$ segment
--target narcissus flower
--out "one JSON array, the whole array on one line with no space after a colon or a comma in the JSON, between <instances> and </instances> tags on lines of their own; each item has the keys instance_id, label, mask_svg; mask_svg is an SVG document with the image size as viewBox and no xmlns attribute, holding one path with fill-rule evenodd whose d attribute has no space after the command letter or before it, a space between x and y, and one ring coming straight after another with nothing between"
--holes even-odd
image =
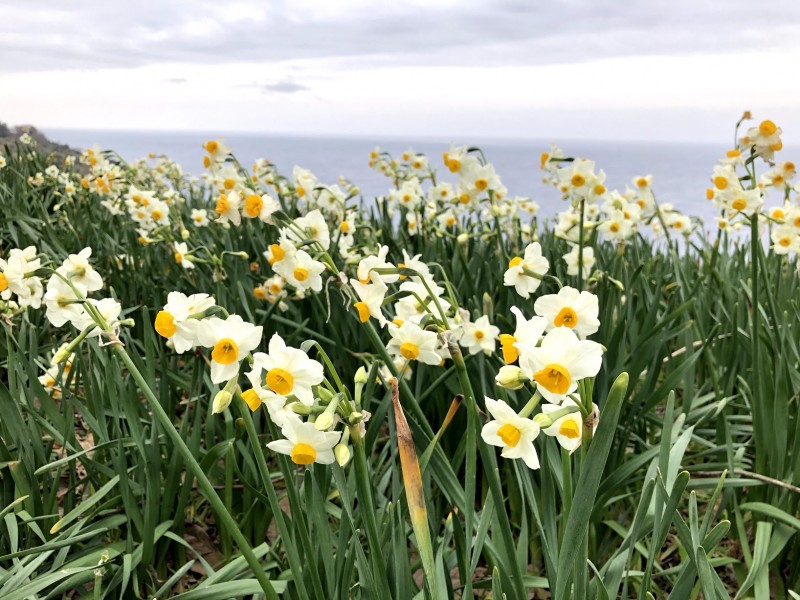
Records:
<instances>
[{"instance_id":1,"label":"narcissus flower","mask_svg":"<svg viewBox=\"0 0 800 600\"><path fill-rule=\"evenodd\" d=\"M324 250L328 250L330 243L330 232L327 223L319 210L313 210L304 216L298 218L293 221L294 227L287 229L288 238L298 244L308 239L318 241Z\"/></svg>"},{"instance_id":2,"label":"narcissus flower","mask_svg":"<svg viewBox=\"0 0 800 600\"><path fill-rule=\"evenodd\" d=\"M122 307L120 303L112 298L96 299L90 298L86 302L92 305L105 321L109 325L116 331L119 329L119 318ZM84 330L95 322L88 312L85 310L71 321L74 327L80 331ZM96 327L87 337L96 337L100 335L102 330Z\"/></svg>"},{"instance_id":3,"label":"narcissus flower","mask_svg":"<svg viewBox=\"0 0 800 600\"><path fill-rule=\"evenodd\" d=\"M185 269L194 269L195 266L189 253L188 245L183 242L174 243L174 260Z\"/></svg>"},{"instance_id":4,"label":"narcissus flower","mask_svg":"<svg viewBox=\"0 0 800 600\"><path fill-rule=\"evenodd\" d=\"M207 226L209 222L208 215L208 211L205 209L192 209L190 217L193 223L197 227L203 227Z\"/></svg>"},{"instance_id":5,"label":"narcissus flower","mask_svg":"<svg viewBox=\"0 0 800 600\"><path fill-rule=\"evenodd\" d=\"M376 282L380 281L387 284L396 282L400 276L396 273L378 273L373 269L394 269L395 265L387 261L386 258L389 250L388 246L381 246L378 251L377 255L373 255L367 256L360 261L356 271L357 280L366 285L370 280Z\"/></svg>"},{"instance_id":6,"label":"narcissus flower","mask_svg":"<svg viewBox=\"0 0 800 600\"><path fill-rule=\"evenodd\" d=\"M313 424L296 419L288 418L280 430L286 439L273 441L267 444L268 448L276 452L290 456L292 461L299 465L306 465L314 463L325 464L332 464L335 460L333 449L339 442L341 438L341 432L318 431Z\"/></svg>"},{"instance_id":7,"label":"narcissus flower","mask_svg":"<svg viewBox=\"0 0 800 600\"><path fill-rule=\"evenodd\" d=\"M245 199L243 210L243 215L249 218L257 218L266 223L272 223L271 217L273 213L280 209L280 204L268 194L260 195L253 193L249 193Z\"/></svg>"},{"instance_id":8,"label":"narcissus flower","mask_svg":"<svg viewBox=\"0 0 800 600\"><path fill-rule=\"evenodd\" d=\"M773 243L772 248L776 254L783 255L800 252L800 237L797 228L787 224L785 225L780 225L774 228L771 233L771 239Z\"/></svg>"},{"instance_id":9,"label":"narcissus flower","mask_svg":"<svg viewBox=\"0 0 800 600\"><path fill-rule=\"evenodd\" d=\"M512 306L511 311L515 316L517 325L514 334L501 334L499 337L502 349L503 356L505 364L513 364L518 358L520 352L517 345L520 344L532 347L536 346L541 338L547 326L547 321L544 317L538 316L533 317L529 320L525 318L520 309Z\"/></svg>"},{"instance_id":10,"label":"narcissus flower","mask_svg":"<svg viewBox=\"0 0 800 600\"><path fill-rule=\"evenodd\" d=\"M539 347L520 346L521 351L520 366L528 377L537 383L537 388L546 400L557 404L562 402L567 395L576 391L578 379L596 376L601 366L603 350L601 345L592 341L580 340L572 330L562 326L553 329L545 335Z\"/></svg>"},{"instance_id":11,"label":"narcissus flower","mask_svg":"<svg viewBox=\"0 0 800 600\"><path fill-rule=\"evenodd\" d=\"M365 284L355 279L350 279L351 285L360 299L354 303L354 307L357 311L361 322L365 323L369 320L370 316L376 319L382 327L387 323L386 319L383 314L381 307L388 289L388 287L379 279L372 283Z\"/></svg>"},{"instance_id":12,"label":"narcissus flower","mask_svg":"<svg viewBox=\"0 0 800 600\"><path fill-rule=\"evenodd\" d=\"M257 391L265 400L271 396L279 396L285 399L292 395L304 404L310 406L314 403L312 387L320 384L323 380L324 374L322 364L308 357L306 353L299 349L286 346L282 337L276 332L269 341L268 353L256 352L253 356L253 371L255 377L248 376ZM261 373L265 373L264 388L261 383Z\"/></svg>"},{"instance_id":13,"label":"narcissus flower","mask_svg":"<svg viewBox=\"0 0 800 600\"><path fill-rule=\"evenodd\" d=\"M54 275L48 280L46 293L44 295L44 301L47 309L46 314L47 318L53 326L58 327L63 326L65 323L77 320L84 311L83 306L75 292L66 282L56 275ZM79 284L74 284L79 293L85 297L87 292L85 287Z\"/></svg>"},{"instance_id":14,"label":"narcissus flower","mask_svg":"<svg viewBox=\"0 0 800 600\"><path fill-rule=\"evenodd\" d=\"M57 270L57 272L71 279L72 282L84 286L89 292L101 289L103 285L102 278L94 269L89 262L89 258L92 253L92 249L88 247L82 250L77 254L71 254Z\"/></svg>"},{"instance_id":15,"label":"narcissus flower","mask_svg":"<svg viewBox=\"0 0 800 600\"><path fill-rule=\"evenodd\" d=\"M500 331L498 327L490 324L488 316L483 315L473 323L466 323L464 326L464 333L459 342L462 346L466 347L471 355L475 355L482 351L487 355L493 353L495 349L495 341Z\"/></svg>"},{"instance_id":16,"label":"narcissus flower","mask_svg":"<svg viewBox=\"0 0 800 600\"><path fill-rule=\"evenodd\" d=\"M751 216L754 213L759 211L764 203L760 189L744 190L740 188L731 188L718 195L719 200L727 210L732 211L740 212L747 216Z\"/></svg>"},{"instance_id":17,"label":"narcissus flower","mask_svg":"<svg viewBox=\"0 0 800 600\"><path fill-rule=\"evenodd\" d=\"M197 331L197 340L203 346L212 348L211 357L211 379L213 383L221 383L229 380L237 376L240 362L253 350L257 347L260 342L263 328L244 321L239 315L231 315L225 319L214 317L203 320Z\"/></svg>"},{"instance_id":18,"label":"narcissus flower","mask_svg":"<svg viewBox=\"0 0 800 600\"><path fill-rule=\"evenodd\" d=\"M436 333L424 330L418 325L410 321L404 321L400 327L392 326L388 328L391 338L387 346L388 352L394 356L400 356L408 361L417 360L428 365L439 365L442 359L436 351L437 343L437 337Z\"/></svg>"},{"instance_id":19,"label":"narcissus flower","mask_svg":"<svg viewBox=\"0 0 800 600\"><path fill-rule=\"evenodd\" d=\"M518 256L511 259L504 275L504 286L514 286L517 293L524 298L529 298L531 293L535 292L541 283L541 277L546 274L549 268L549 261L542 256L541 246L538 242L534 242L526 247L523 257Z\"/></svg>"},{"instance_id":20,"label":"narcissus flower","mask_svg":"<svg viewBox=\"0 0 800 600\"><path fill-rule=\"evenodd\" d=\"M567 275L572 276L577 276L579 272L579 245L574 245L569 253L562 256L567 266ZM594 249L591 247L584 247L583 249L581 273L584 278L587 278L591 273L595 263Z\"/></svg>"},{"instance_id":21,"label":"narcissus flower","mask_svg":"<svg viewBox=\"0 0 800 600\"><path fill-rule=\"evenodd\" d=\"M241 215L240 211L241 199L237 192L233 191L229 193L221 193L216 202L215 211L218 215L218 222L223 223L230 222L234 225L238 226L241 222Z\"/></svg>"},{"instance_id":22,"label":"narcissus flower","mask_svg":"<svg viewBox=\"0 0 800 600\"><path fill-rule=\"evenodd\" d=\"M164 338L172 340L175 351L181 353L188 351L198 344L197 331L201 322L202 314L208 309L215 305L215 299L204 293L187 296L183 293L174 291L168 294L167 301L163 308L156 316L154 326L156 332Z\"/></svg>"},{"instance_id":23,"label":"narcissus flower","mask_svg":"<svg viewBox=\"0 0 800 600\"><path fill-rule=\"evenodd\" d=\"M317 292L322 291L322 281L321 274L325 269L325 265L322 263L313 259L308 253L303 250L297 250L293 257L285 259L273 265L273 269L279 274L283 276L290 284L299 290L311 290Z\"/></svg>"},{"instance_id":24,"label":"narcissus flower","mask_svg":"<svg viewBox=\"0 0 800 600\"><path fill-rule=\"evenodd\" d=\"M493 419L484 425L481 432L481 436L485 443L502 448L501 453L502 458L514 459L521 458L530 469L539 469L539 460L533 442L540 433L540 427L536 422L528 418L521 417L507 404L501 400L496 400L486 397L485 399L486 407Z\"/></svg>"},{"instance_id":25,"label":"narcissus flower","mask_svg":"<svg viewBox=\"0 0 800 600\"><path fill-rule=\"evenodd\" d=\"M560 445L571 453L575 451L582 444L583 422L583 415L579 412L574 412L557 419L548 427L541 431L547 435L555 438ZM568 406L578 406L571 399L567 398L560 406L553 404L546 404L542 405L542 410L544 414L549 414Z\"/></svg>"},{"instance_id":26,"label":"narcissus flower","mask_svg":"<svg viewBox=\"0 0 800 600\"><path fill-rule=\"evenodd\" d=\"M580 292L574 288L565 285L557 294L543 295L534 302L534 311L539 315L547 319L547 329L551 330L555 327L567 327L573 330L581 339L596 332L600 324L598 319L599 305L597 296L587 291Z\"/></svg>"}]
</instances>

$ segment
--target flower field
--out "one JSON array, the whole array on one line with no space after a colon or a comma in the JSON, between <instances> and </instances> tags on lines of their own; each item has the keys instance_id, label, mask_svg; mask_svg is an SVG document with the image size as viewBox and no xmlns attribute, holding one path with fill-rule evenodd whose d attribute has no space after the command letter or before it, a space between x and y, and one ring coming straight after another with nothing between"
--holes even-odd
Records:
<instances>
[{"instance_id":1,"label":"flower field","mask_svg":"<svg viewBox=\"0 0 800 600\"><path fill-rule=\"evenodd\" d=\"M302 167L282 174L265 158L243 166L221 138L197 148L203 176L191 177L165 155L128 163L114 152L91 148L78 157L44 156L26 135L0 155L0 311L4 338L0 358L0 598L371 599L800 598L800 284L800 204L795 165L781 157L782 131L771 121L749 122L736 123L736 145L709 166L708 190L697 190L698 202L712 202L720 218L707 224L657 200L658 183L644 173L623 190L607 190L601 166L554 146L530 160L532 177L544 177L564 204L558 215L542 215L534 199L513 196L480 148L450 147L439 157L374 150L364 159L386 177L386 196L363 198L355 181L322 182Z\"/></svg>"}]
</instances>

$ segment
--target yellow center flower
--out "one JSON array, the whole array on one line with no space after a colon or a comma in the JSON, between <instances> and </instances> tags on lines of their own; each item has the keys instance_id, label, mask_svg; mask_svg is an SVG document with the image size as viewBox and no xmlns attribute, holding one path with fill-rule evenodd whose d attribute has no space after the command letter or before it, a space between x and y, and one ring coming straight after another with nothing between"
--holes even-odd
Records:
<instances>
[{"instance_id":1,"label":"yellow center flower","mask_svg":"<svg viewBox=\"0 0 800 600\"><path fill-rule=\"evenodd\" d=\"M215 212L221 215L229 211L230 209L230 204L226 195L225 194L221 194L216 203Z\"/></svg>"},{"instance_id":2,"label":"yellow center flower","mask_svg":"<svg viewBox=\"0 0 800 600\"><path fill-rule=\"evenodd\" d=\"M745 209L747 205L745 200L741 198L738 198L733 201L731 206L734 210L741 211Z\"/></svg>"},{"instance_id":3,"label":"yellow center flower","mask_svg":"<svg viewBox=\"0 0 800 600\"><path fill-rule=\"evenodd\" d=\"M211 154L213 154L218 150L219 146L217 142L213 140L206 142L205 147L206 150Z\"/></svg>"},{"instance_id":4,"label":"yellow center flower","mask_svg":"<svg viewBox=\"0 0 800 600\"><path fill-rule=\"evenodd\" d=\"M573 329L578 323L578 317L576 311L570 307L564 307L559 311L554 320L554 324L556 327L565 326Z\"/></svg>"},{"instance_id":5,"label":"yellow center flower","mask_svg":"<svg viewBox=\"0 0 800 600\"><path fill-rule=\"evenodd\" d=\"M271 265L281 260L285 257L285 253L279 244L271 244L269 248L271 252L271 257L268 261Z\"/></svg>"},{"instance_id":6,"label":"yellow center flower","mask_svg":"<svg viewBox=\"0 0 800 600\"><path fill-rule=\"evenodd\" d=\"M253 292L255 297L260 300L264 300L266 297L266 291L264 288L259 286L259 287L254 288Z\"/></svg>"},{"instance_id":7,"label":"yellow center flower","mask_svg":"<svg viewBox=\"0 0 800 600\"><path fill-rule=\"evenodd\" d=\"M230 190L234 188L235 186L235 182L232 178L227 178L223 181L223 185L226 190Z\"/></svg>"},{"instance_id":8,"label":"yellow center flower","mask_svg":"<svg viewBox=\"0 0 800 600\"><path fill-rule=\"evenodd\" d=\"M549 153L547 152L542 152L540 156L540 168L543 170L550 157Z\"/></svg>"},{"instance_id":9,"label":"yellow center flower","mask_svg":"<svg viewBox=\"0 0 800 600\"><path fill-rule=\"evenodd\" d=\"M521 257L513 257L509 262L508 267L509 269L515 267L524 261Z\"/></svg>"},{"instance_id":10,"label":"yellow center flower","mask_svg":"<svg viewBox=\"0 0 800 600\"><path fill-rule=\"evenodd\" d=\"M304 187L300 186L299 185L296 189L298 197L302 197L304 196L306 192Z\"/></svg>"},{"instance_id":11,"label":"yellow center flower","mask_svg":"<svg viewBox=\"0 0 800 600\"><path fill-rule=\"evenodd\" d=\"M639 188L646 188L648 184L647 179L643 177L639 177L641 178L638 178L636 183Z\"/></svg>"},{"instance_id":12,"label":"yellow center flower","mask_svg":"<svg viewBox=\"0 0 800 600\"><path fill-rule=\"evenodd\" d=\"M573 187L580 187L585 185L586 181L585 177L579 173L575 173L571 178L571 183Z\"/></svg>"},{"instance_id":13,"label":"yellow center flower","mask_svg":"<svg viewBox=\"0 0 800 600\"><path fill-rule=\"evenodd\" d=\"M485 333L481 330L476 330L474 333L474 337L479 341L483 339L485 337Z\"/></svg>"},{"instance_id":14,"label":"yellow center flower","mask_svg":"<svg viewBox=\"0 0 800 600\"><path fill-rule=\"evenodd\" d=\"M456 158L448 158L447 163L447 167L452 173L456 173L460 171L461 167L461 161Z\"/></svg>"},{"instance_id":15,"label":"yellow center flower","mask_svg":"<svg viewBox=\"0 0 800 600\"><path fill-rule=\"evenodd\" d=\"M501 345L504 361L507 364L511 364L515 362L519 356L519 351L515 348L513 344L516 343L516 339L513 335L507 334L501 334L499 337Z\"/></svg>"},{"instance_id":16,"label":"yellow center flower","mask_svg":"<svg viewBox=\"0 0 800 600\"><path fill-rule=\"evenodd\" d=\"M354 306L358 312L359 318L362 323L366 323L369 320L370 316L369 308L365 302L359 301L354 304Z\"/></svg>"},{"instance_id":17,"label":"yellow center flower","mask_svg":"<svg viewBox=\"0 0 800 600\"><path fill-rule=\"evenodd\" d=\"M513 448L519 443L521 436L520 430L514 426L508 423L507 423L500 427L497 433L505 445Z\"/></svg>"},{"instance_id":18,"label":"yellow center flower","mask_svg":"<svg viewBox=\"0 0 800 600\"><path fill-rule=\"evenodd\" d=\"M478 190L483 191L487 189L488 187L488 180L484 178L479 178L475 180L475 186Z\"/></svg>"},{"instance_id":19,"label":"yellow center flower","mask_svg":"<svg viewBox=\"0 0 800 600\"><path fill-rule=\"evenodd\" d=\"M343 221L340 225L340 231L343 233L348 233L349 231L349 225L347 221Z\"/></svg>"},{"instance_id":20,"label":"yellow center flower","mask_svg":"<svg viewBox=\"0 0 800 600\"><path fill-rule=\"evenodd\" d=\"M314 463L317 457L317 451L310 445L302 442L294 445L291 455L291 458L294 463L300 465L306 465Z\"/></svg>"},{"instance_id":21,"label":"yellow center flower","mask_svg":"<svg viewBox=\"0 0 800 600\"><path fill-rule=\"evenodd\" d=\"M594 193L597 195L601 195L605 193L606 191L606 187L601 184L597 184L594 188Z\"/></svg>"},{"instance_id":22,"label":"yellow center flower","mask_svg":"<svg viewBox=\"0 0 800 600\"><path fill-rule=\"evenodd\" d=\"M419 347L415 344L411 342L403 342L400 347L400 352L402 356L408 360L414 360L418 358L419 354Z\"/></svg>"},{"instance_id":23,"label":"yellow center flower","mask_svg":"<svg viewBox=\"0 0 800 600\"><path fill-rule=\"evenodd\" d=\"M534 380L540 385L552 393L557 394L566 394L571 384L571 378L568 370L564 367L556 363L552 363L547 365L541 370L534 374Z\"/></svg>"},{"instance_id":24,"label":"yellow center flower","mask_svg":"<svg viewBox=\"0 0 800 600\"><path fill-rule=\"evenodd\" d=\"M736 158L740 156L741 156L741 152L737 149L733 149L726 152L726 156L729 158Z\"/></svg>"},{"instance_id":25,"label":"yellow center flower","mask_svg":"<svg viewBox=\"0 0 800 600\"><path fill-rule=\"evenodd\" d=\"M167 311L161 310L157 315L155 320L154 327L158 334L165 338L170 338L175 334L177 329L175 324L173 315Z\"/></svg>"},{"instance_id":26,"label":"yellow center flower","mask_svg":"<svg viewBox=\"0 0 800 600\"><path fill-rule=\"evenodd\" d=\"M609 230L613 233L618 233L620 229L620 227L618 223L614 222L612 222L609 227Z\"/></svg>"},{"instance_id":27,"label":"yellow center flower","mask_svg":"<svg viewBox=\"0 0 800 600\"><path fill-rule=\"evenodd\" d=\"M296 279L301 282L305 281L308 277L309 274L307 269L300 267L294 268L293 274Z\"/></svg>"},{"instance_id":28,"label":"yellow center flower","mask_svg":"<svg viewBox=\"0 0 800 600\"><path fill-rule=\"evenodd\" d=\"M791 238L787 237L783 237L779 240L779 244L783 247L789 247L791 244Z\"/></svg>"},{"instance_id":29,"label":"yellow center flower","mask_svg":"<svg viewBox=\"0 0 800 600\"><path fill-rule=\"evenodd\" d=\"M579 425L572 419L566 419L560 426L558 432L561 435L570 439L575 439L579 437L580 433Z\"/></svg>"},{"instance_id":30,"label":"yellow center flower","mask_svg":"<svg viewBox=\"0 0 800 600\"><path fill-rule=\"evenodd\" d=\"M728 186L728 181L725 177L721 176L716 176L713 180L715 187L720 190L725 190Z\"/></svg>"},{"instance_id":31,"label":"yellow center flower","mask_svg":"<svg viewBox=\"0 0 800 600\"><path fill-rule=\"evenodd\" d=\"M177 252L174 253L174 258L176 262L176 263L181 264L183 260L183 256L181 253Z\"/></svg>"},{"instance_id":32,"label":"yellow center flower","mask_svg":"<svg viewBox=\"0 0 800 600\"><path fill-rule=\"evenodd\" d=\"M226 365L234 363L238 360L238 346L234 340L230 338L223 338L216 343L212 351L212 359L219 364Z\"/></svg>"},{"instance_id":33,"label":"yellow center flower","mask_svg":"<svg viewBox=\"0 0 800 600\"><path fill-rule=\"evenodd\" d=\"M208 156L204 156L203 159L203 164L204 168L208 169L211 165L211 158Z\"/></svg>"},{"instance_id":34,"label":"yellow center flower","mask_svg":"<svg viewBox=\"0 0 800 600\"><path fill-rule=\"evenodd\" d=\"M0 273L0 292L5 291L8 287L8 280L6 276L2 273Z\"/></svg>"},{"instance_id":35,"label":"yellow center flower","mask_svg":"<svg viewBox=\"0 0 800 600\"><path fill-rule=\"evenodd\" d=\"M260 213L263 207L263 201L261 197L255 194L252 194L247 197L245 204L245 212L251 217L257 217Z\"/></svg>"},{"instance_id":36,"label":"yellow center flower","mask_svg":"<svg viewBox=\"0 0 800 600\"><path fill-rule=\"evenodd\" d=\"M282 396L286 396L290 394L294 386L293 376L286 370L279 368L273 368L268 371L266 377L266 383L269 388L276 393Z\"/></svg>"},{"instance_id":37,"label":"yellow center flower","mask_svg":"<svg viewBox=\"0 0 800 600\"><path fill-rule=\"evenodd\" d=\"M759 128L759 133L764 136L770 136L777 132L777 127L773 121L769 120L765 120L760 123Z\"/></svg>"},{"instance_id":38,"label":"yellow center flower","mask_svg":"<svg viewBox=\"0 0 800 600\"><path fill-rule=\"evenodd\" d=\"M242 393L242 397L245 401L250 409L253 413L262 403L256 391L252 389L248 389Z\"/></svg>"}]
</instances>

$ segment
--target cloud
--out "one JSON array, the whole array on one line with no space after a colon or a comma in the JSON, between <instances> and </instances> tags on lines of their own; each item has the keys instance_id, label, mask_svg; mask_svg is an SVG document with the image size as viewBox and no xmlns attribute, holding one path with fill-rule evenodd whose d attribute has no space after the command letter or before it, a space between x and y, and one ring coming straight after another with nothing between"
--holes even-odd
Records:
<instances>
[{"instance_id":1,"label":"cloud","mask_svg":"<svg viewBox=\"0 0 800 600\"><path fill-rule=\"evenodd\" d=\"M235 61L270 62L343 57L358 63L446 66L541 65L619 56L758 50L791 45L800 37L800 4L794 0L778 0L755 7L750 0L708 1L699 0L604 2L593 0L564 0L545 2L522 0L447 0L433 4L428 0L405 0L401 3L379 3L369 0L341 0L334 3L315 0L241 0L230 3L202 0L188 4L179 0L141 0L135 3L112 3L95 0L72 0L67 9L61 0L38 0L35 11L20 4L0 4L0 72L144 66L163 63L222 64Z\"/></svg>"},{"instance_id":2,"label":"cloud","mask_svg":"<svg viewBox=\"0 0 800 600\"><path fill-rule=\"evenodd\" d=\"M307 86L288 80L284 80L276 83L263 85L262 88L265 91L270 92L291 94L309 90Z\"/></svg>"}]
</instances>

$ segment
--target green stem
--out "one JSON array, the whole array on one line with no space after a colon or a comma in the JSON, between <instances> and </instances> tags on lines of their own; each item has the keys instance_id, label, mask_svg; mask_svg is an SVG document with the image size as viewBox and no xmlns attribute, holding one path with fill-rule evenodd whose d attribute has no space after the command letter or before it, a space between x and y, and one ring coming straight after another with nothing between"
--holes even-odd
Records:
<instances>
[{"instance_id":1,"label":"green stem","mask_svg":"<svg viewBox=\"0 0 800 600\"><path fill-rule=\"evenodd\" d=\"M354 452L354 466L358 491L359 502L363 503L363 508L360 512L366 526L368 542L370 547L370 554L377 586L383 584L384 588L378 597L390 597L383 552L376 521L372 490L373 483L370 477L363 439L358 431L351 428L351 436Z\"/></svg>"},{"instance_id":2,"label":"green stem","mask_svg":"<svg viewBox=\"0 0 800 600\"><path fill-rule=\"evenodd\" d=\"M751 400L753 404L756 433L758 434L763 424L761 407L760 352L759 334L760 326L758 267L759 240L758 231L758 214L754 213L751 217L751 264L752 308L752 328L751 332L753 385ZM763 472L764 464L764 454L759 447L763 436L756 435L756 472Z\"/></svg>"},{"instance_id":3,"label":"green stem","mask_svg":"<svg viewBox=\"0 0 800 600\"><path fill-rule=\"evenodd\" d=\"M196 479L198 486L205 496L220 521L220 525L229 531L259 583L266 597L271 600L278 600L278 597L256 556L225 505L219 497L197 461L181 437L143 376L121 344L113 344L113 350L125 366L143 393L155 418L174 445L183 459L188 469ZM112 332L111 328L106 324L101 324L104 330Z\"/></svg>"},{"instance_id":4,"label":"green stem","mask_svg":"<svg viewBox=\"0 0 800 600\"><path fill-rule=\"evenodd\" d=\"M578 280L577 287L578 291L583 291L583 268L584 232L585 202L585 198L581 198L580 203L579 239L578 258Z\"/></svg>"},{"instance_id":5,"label":"green stem","mask_svg":"<svg viewBox=\"0 0 800 600\"><path fill-rule=\"evenodd\" d=\"M467 404L468 415L467 448L467 461L470 453L474 454L477 445L489 484L495 507L495 513L499 522L502 544L506 549L510 572L510 579L517 587L514 597L525 597L522 573L513 550L515 546L507 513L504 495L495 461L494 450L484 443L476 440L480 423L477 404L461 350L456 342L448 345ZM470 478L469 463L467 463L467 472L465 502L469 503L465 515L470 525L475 505L476 464ZM468 551L471 560L472 543L471 531L468 525L465 531L467 537ZM467 581L462 598L472 597L466 591L471 588L471 581Z\"/></svg>"},{"instance_id":6,"label":"green stem","mask_svg":"<svg viewBox=\"0 0 800 600\"><path fill-rule=\"evenodd\" d=\"M276 522L277 527L283 543L286 548L289 565L295 575L294 580L301 598L308 600L309 597L305 587L302 575L304 571L298 554L287 525L274 488L267 463L264 454L264 447L258 437L253 421L253 417L249 409L239 393L237 393L239 400L236 404L245 426L259 473L266 491L268 500ZM322 586L317 573L315 577L314 569L310 569L316 595L322 594Z\"/></svg>"},{"instance_id":7,"label":"green stem","mask_svg":"<svg viewBox=\"0 0 800 600\"><path fill-rule=\"evenodd\" d=\"M572 491L572 460L571 456L567 450L562 448L562 496L563 508L561 512L562 516L559 530L558 541L560 547L564 535L567 519L571 509L573 492Z\"/></svg>"}]
</instances>

